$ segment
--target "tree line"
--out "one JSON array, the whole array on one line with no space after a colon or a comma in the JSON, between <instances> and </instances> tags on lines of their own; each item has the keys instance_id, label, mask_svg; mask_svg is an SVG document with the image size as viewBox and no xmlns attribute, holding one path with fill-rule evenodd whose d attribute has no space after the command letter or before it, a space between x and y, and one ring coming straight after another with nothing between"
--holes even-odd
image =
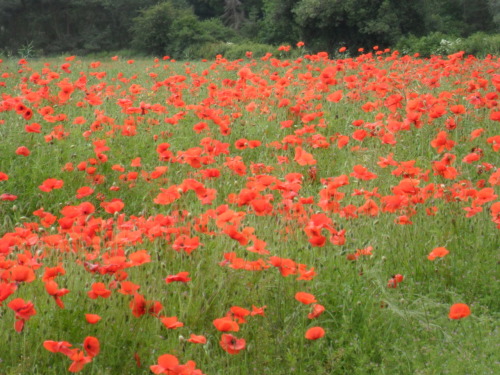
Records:
<instances>
[{"instance_id":1,"label":"tree line","mask_svg":"<svg viewBox=\"0 0 500 375\"><path fill-rule=\"evenodd\" d=\"M478 32L496 34L500 33L500 0L135 0L1 0L0 5L0 55L19 55L26 54L53 55L64 53L83 54L125 50L157 55L170 55L179 59L198 53L211 53L225 50L227 45L258 44L276 45L293 44L302 40L310 51L333 51L344 45L352 49L377 45L388 48L409 37L423 37L432 33L438 33L464 38Z\"/></svg>"}]
</instances>

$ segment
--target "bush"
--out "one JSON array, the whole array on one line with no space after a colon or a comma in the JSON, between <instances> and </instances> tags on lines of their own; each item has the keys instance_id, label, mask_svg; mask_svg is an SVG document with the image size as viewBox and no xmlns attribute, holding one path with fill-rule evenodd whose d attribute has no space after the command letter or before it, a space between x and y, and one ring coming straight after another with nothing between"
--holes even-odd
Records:
<instances>
[{"instance_id":1,"label":"bush","mask_svg":"<svg viewBox=\"0 0 500 375\"><path fill-rule=\"evenodd\" d=\"M146 55L138 53L137 51L129 49L121 49L119 50L111 50L95 52L85 54L85 57L89 59L108 59L114 56L118 56L122 59L136 58L141 57L146 57Z\"/></svg>"},{"instance_id":2,"label":"bush","mask_svg":"<svg viewBox=\"0 0 500 375\"><path fill-rule=\"evenodd\" d=\"M471 54L481 58L489 54L496 54L500 53L500 34L494 34L490 35L485 33L479 32L463 39L458 37L436 32L420 38L410 35L400 39L395 48L403 54L411 54L418 53L423 57L428 57L432 55L441 55L445 56L451 54L463 51L467 54Z\"/></svg>"},{"instance_id":3,"label":"bush","mask_svg":"<svg viewBox=\"0 0 500 375\"><path fill-rule=\"evenodd\" d=\"M220 19L216 18L200 21L200 25L204 33L206 33L210 36L217 41L222 42L231 42L236 43L242 40L241 38L235 30L224 25Z\"/></svg>"},{"instance_id":4,"label":"bush","mask_svg":"<svg viewBox=\"0 0 500 375\"><path fill-rule=\"evenodd\" d=\"M246 58L247 52L252 52L252 58L261 58L269 52L278 57L283 57L278 55L277 47L271 45L255 43L246 41L241 43L223 42L210 42L199 45L194 45L185 52L186 58L193 59L214 59L218 54L229 60L238 60L236 59Z\"/></svg>"},{"instance_id":5,"label":"bush","mask_svg":"<svg viewBox=\"0 0 500 375\"><path fill-rule=\"evenodd\" d=\"M170 1L169 2L161 3L142 11L141 15L137 17L133 20L132 33L133 37L132 42L132 46L137 50L157 55L164 55L166 52L166 48L171 42L170 35L173 24L178 12Z\"/></svg>"},{"instance_id":6,"label":"bush","mask_svg":"<svg viewBox=\"0 0 500 375\"><path fill-rule=\"evenodd\" d=\"M169 43L166 47L166 53L178 59L184 58L188 58L185 53L191 46L198 45L209 42L213 42L216 40L208 34L203 28L203 25L193 13L187 13L176 18L168 35Z\"/></svg>"},{"instance_id":7,"label":"bush","mask_svg":"<svg viewBox=\"0 0 500 375\"><path fill-rule=\"evenodd\" d=\"M221 44L238 38L235 31L223 25L219 19L212 19L200 21L190 8L176 8L170 0L144 10L140 16L134 19L134 24L132 29L133 39L133 45L138 51L158 55L169 55L177 59L184 59L201 57L198 51L202 46Z\"/></svg>"},{"instance_id":8,"label":"bush","mask_svg":"<svg viewBox=\"0 0 500 375\"><path fill-rule=\"evenodd\" d=\"M231 48L231 43L227 42L209 42L198 45L192 45L190 48L186 49L185 54L187 58L195 60L198 59L214 59L218 55L225 55L227 51Z\"/></svg>"},{"instance_id":9,"label":"bush","mask_svg":"<svg viewBox=\"0 0 500 375\"><path fill-rule=\"evenodd\" d=\"M187 14L174 21L170 35L171 43L167 48L167 53L178 59L209 58L214 57L221 52L214 53L203 46L219 46L215 49L220 50L222 45L237 39L237 35L235 31L223 25L221 21L216 19L201 21L193 14ZM202 53L198 52L201 49L207 50Z\"/></svg>"},{"instance_id":10,"label":"bush","mask_svg":"<svg viewBox=\"0 0 500 375\"><path fill-rule=\"evenodd\" d=\"M456 37L443 34L439 32L435 32L420 38L410 35L399 40L395 48L403 54L408 55L418 53L423 57L428 57L431 55L440 55L453 53L452 49L460 43L460 39Z\"/></svg>"},{"instance_id":11,"label":"bush","mask_svg":"<svg viewBox=\"0 0 500 375\"><path fill-rule=\"evenodd\" d=\"M224 55L224 57L230 60L234 60L242 58L245 58L247 52L252 52L253 58L259 58L265 55L270 52L274 54L278 51L276 47L268 44L262 44L250 42L238 44L233 44L229 46L229 48Z\"/></svg>"},{"instance_id":12,"label":"bush","mask_svg":"<svg viewBox=\"0 0 500 375\"><path fill-rule=\"evenodd\" d=\"M500 55L500 34L492 34L490 35L482 32L478 32L473 34L467 38L463 40L463 47L464 51L468 54L472 54L478 57L483 57L489 54L494 55Z\"/></svg>"}]
</instances>

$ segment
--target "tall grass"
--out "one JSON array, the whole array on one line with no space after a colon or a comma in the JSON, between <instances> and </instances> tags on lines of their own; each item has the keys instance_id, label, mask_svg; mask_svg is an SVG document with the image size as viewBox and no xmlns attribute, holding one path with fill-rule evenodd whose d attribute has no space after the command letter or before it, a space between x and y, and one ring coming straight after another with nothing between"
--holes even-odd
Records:
<instances>
[{"instance_id":1,"label":"tall grass","mask_svg":"<svg viewBox=\"0 0 500 375\"><path fill-rule=\"evenodd\" d=\"M2 74L0 124L0 169L9 179L0 182L0 192L18 195L15 201L0 201L0 274L5 283L15 283L18 289L0 305L0 374L44 374L65 373L72 361L66 356L49 352L43 345L45 340L67 341L77 348L87 336L98 337L102 350L81 372L91 374L148 374L160 355L173 353L183 364L192 359L207 374L497 374L499 290L497 265L500 242L491 207L498 198L479 204L484 210L469 218L463 207L469 207L482 187L492 187L498 195L498 182L488 182L500 160L489 139L498 133L498 123L489 117L498 112L498 59L409 59L387 54L367 54L354 59L328 60L317 55L288 61L278 59L194 62L103 60L98 68L91 68L91 61L76 57L67 73L60 69L65 59L30 61L24 66L8 60L0 64ZM133 296L118 293L117 273L91 272L93 265L105 269L107 257L123 254L128 263L130 254L145 249L152 261L124 269L146 299L163 304L162 316L176 316L185 326L169 330L152 314L134 317L129 306ZM397 166L382 168L377 162L391 153L397 162L415 160L419 189L435 184L428 197L410 204L393 213L382 210L382 197L389 196L405 176L391 173ZM266 242L270 255L250 253L247 248L228 236L209 218L207 234L196 230L199 218L223 205L246 214L237 230L252 226L257 237ZM235 336L246 339L246 348L237 355L229 355L220 346L221 333L211 323L237 305L250 310L265 306L265 316L248 316ZM260 259L268 266L271 256L289 259L317 272L312 281L298 280L299 274L283 277L275 266L255 272L224 265L224 254L232 252L249 261ZM41 208L61 219L62 209L85 201L92 203L97 210L81 222L84 234L62 229L58 221L44 227L32 212ZM202 204L194 191L188 191L172 204L163 205L153 202L162 190L193 178L218 192L211 205ZM336 231L346 229L346 244L313 246L305 229L318 212L331 219ZM250 204L238 204L230 194L239 195L243 188L254 189L256 179L263 174L278 179L258 192L274 206L270 215L257 215ZM181 161L181 152L198 146L207 137L229 144L229 154L217 154L199 169ZM348 218L340 210L326 211L317 203L330 178L347 175L350 183L338 188L340 207L354 205L358 218ZM69 288L62 310L46 292L42 278L45 268L61 264L67 272L55 278L60 288ZM383 144L381 130L389 132L391 121L403 124L415 99L421 100L422 125L393 131L397 144ZM14 331L14 313L7 305L14 297L34 302L37 314L26 321L23 332ZM434 173L433 165L447 152L456 155L457 179L447 179ZM66 164L92 166L96 140L106 140L106 162L95 162L96 171L64 171ZM311 293L326 310L317 319L308 319L311 308L293 298L298 291ZM182 233L199 238L202 244L190 254L172 250L173 241ZM24 262L36 272L35 282L14 282L8 270ZM296 143L283 147L294 136L315 159L316 165L300 165L295 161ZM76 88L67 101L60 101L58 83L66 79L73 85L82 76L88 78L84 88ZM449 307L458 301L470 305L473 314L459 321L448 319ZM430 143L442 129L457 145L440 153ZM87 294L94 282L104 282L113 292L109 298L90 299ZM381 211L369 217L359 211L369 190ZM366 181L350 176L355 165L362 165L379 177ZM51 123L36 110L50 105L55 114L66 114L67 120ZM224 163L239 155L247 168L246 175L237 175ZM34 117L27 121L9 103L16 98L34 111ZM64 188L45 193L38 188L48 178L63 179ZM286 175L301 173L300 189L287 196ZM362 141L353 139L353 121L362 119L369 136ZM157 146L167 141L177 162L159 160ZM228 122L231 134L222 135L217 124L201 112L212 110L215 117ZM323 326L326 336L313 342L304 337L307 328ZM120 198L126 206L113 215L99 204ZM402 106L393 112L383 104L391 94L402 94ZM475 147L482 148L482 160L469 165L461 160ZM190 282L165 284L166 276L189 271ZM448 256L430 262L426 256L437 246L449 249ZM236 149L235 142L242 138L263 142L258 148ZM447 108L447 114L436 119L428 118L435 101ZM319 78L328 66L334 68L336 83L327 85ZM219 168L220 178L204 181L198 170ZM158 215L169 216L172 224L146 225L145 221ZM57 234L68 240L68 246L47 244L47 236ZM67 134L61 139L45 140L59 123ZM78 200L75 193L82 185L94 188L94 194ZM119 105L125 99L142 111L126 114ZM146 178L158 166L168 166L168 171L158 179ZM101 95L101 105L89 105L84 98L91 92ZM191 333L206 336L207 344L193 344L187 341ZM103 319L93 326L84 320L87 313L99 314ZM26 133L25 124L41 123L42 133ZM338 102L325 100L328 94L341 89L344 97ZM449 107L463 103L467 113L454 116ZM395 273L405 276L395 289L387 286ZM210 129L196 134L192 127L202 120ZM349 145L337 147L338 134L349 136ZM35 83L37 73L46 78L57 72L47 84ZM164 121L180 112L185 113L176 125ZM477 128L485 128L481 136L470 142L470 133ZM322 111L316 120L305 122L303 115ZM15 154L21 145L32 151L27 157ZM405 214L413 224L401 225L394 221ZM458 121L454 130L444 127L448 117ZM360 108L369 101L377 104L371 113ZM351 256L371 245L372 255ZM136 232L137 239L118 237L125 232ZM300 198L314 197L313 203L298 205ZM133 124L135 135L126 135L126 123ZM183 82L167 81L175 75L186 77ZM147 106L155 104L166 107L164 113ZM79 115L87 120L83 125L72 123ZM282 128L281 121L294 120L290 128ZM104 176L101 184L91 180L97 174ZM325 148L319 146L320 135L328 142ZM278 157L288 157L290 163L279 163ZM106 72L102 80L90 73ZM279 106L281 99L289 99L291 104ZM130 166L140 156L141 166ZM433 217L426 210L438 208ZM123 165L124 173L111 166ZM473 96L484 98L480 106ZM139 172L133 180L127 172ZM246 83L241 79L251 69Z\"/></svg>"}]
</instances>

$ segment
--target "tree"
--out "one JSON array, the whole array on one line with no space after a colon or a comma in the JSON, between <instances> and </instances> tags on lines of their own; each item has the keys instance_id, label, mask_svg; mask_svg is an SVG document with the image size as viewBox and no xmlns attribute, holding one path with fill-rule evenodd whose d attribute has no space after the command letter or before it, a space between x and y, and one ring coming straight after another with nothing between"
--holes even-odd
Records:
<instances>
[{"instance_id":1,"label":"tree","mask_svg":"<svg viewBox=\"0 0 500 375\"><path fill-rule=\"evenodd\" d=\"M352 48L367 47L375 44L390 45L394 43L406 32L411 30L406 23L412 20L412 25L417 25L423 16L414 0L299 0L292 10L295 21L299 26L305 42L314 49L322 47L331 51L342 45L347 45Z\"/></svg>"},{"instance_id":2,"label":"tree","mask_svg":"<svg viewBox=\"0 0 500 375\"><path fill-rule=\"evenodd\" d=\"M133 37L133 45L137 50L156 55L168 55L178 58L188 58L193 50L199 48L204 44L209 43L224 42L236 35L235 31L223 25L220 19L213 19L200 21L190 6L175 6L172 1L162 3L158 4L142 11L139 17L135 17L132 29Z\"/></svg>"},{"instance_id":3,"label":"tree","mask_svg":"<svg viewBox=\"0 0 500 375\"><path fill-rule=\"evenodd\" d=\"M201 20L216 18L218 18L222 16L224 12L224 6L225 0L188 0L189 5L191 6L196 16Z\"/></svg>"},{"instance_id":4,"label":"tree","mask_svg":"<svg viewBox=\"0 0 500 375\"><path fill-rule=\"evenodd\" d=\"M125 48L130 45L130 27L134 18L141 7L153 4L156 0L143 0L139 2L135 0L1 0L0 8L0 42L3 47L15 52L28 43L33 44L35 48L45 54L54 54L63 52L84 53Z\"/></svg>"},{"instance_id":5,"label":"tree","mask_svg":"<svg viewBox=\"0 0 500 375\"><path fill-rule=\"evenodd\" d=\"M425 29L427 33L437 31L445 34L465 37L475 32L482 31L495 31L495 25L494 16L498 17L498 12L500 5L498 0L424 0L423 7L425 15L424 19ZM494 13L496 8L497 14Z\"/></svg>"},{"instance_id":6,"label":"tree","mask_svg":"<svg viewBox=\"0 0 500 375\"><path fill-rule=\"evenodd\" d=\"M259 35L259 41L266 43L272 43L276 44L287 43L293 43L299 41L302 37L300 28L296 21L293 11L294 8L300 0L263 0L263 18L261 22L261 31Z\"/></svg>"},{"instance_id":7,"label":"tree","mask_svg":"<svg viewBox=\"0 0 500 375\"><path fill-rule=\"evenodd\" d=\"M492 1L484 0L462 0L463 14L463 20L467 27L466 31L468 35L480 31L492 31L495 29L495 25L493 15L490 11L492 9L491 5L494 3Z\"/></svg>"},{"instance_id":8,"label":"tree","mask_svg":"<svg viewBox=\"0 0 500 375\"><path fill-rule=\"evenodd\" d=\"M488 0L489 13L491 14L492 19L495 26L494 31L498 33L500 33L500 0Z\"/></svg>"},{"instance_id":9,"label":"tree","mask_svg":"<svg viewBox=\"0 0 500 375\"><path fill-rule=\"evenodd\" d=\"M132 35L133 33L132 46L137 49L144 52L159 55L164 55L167 47L171 41L170 36L171 29L177 12L172 3L172 2L161 3L146 9L142 11L140 15L133 20Z\"/></svg>"},{"instance_id":10,"label":"tree","mask_svg":"<svg viewBox=\"0 0 500 375\"><path fill-rule=\"evenodd\" d=\"M225 0L223 19L224 19L227 25L236 30L240 29L240 28L245 20L245 15L242 7L242 3L238 0Z\"/></svg>"}]
</instances>

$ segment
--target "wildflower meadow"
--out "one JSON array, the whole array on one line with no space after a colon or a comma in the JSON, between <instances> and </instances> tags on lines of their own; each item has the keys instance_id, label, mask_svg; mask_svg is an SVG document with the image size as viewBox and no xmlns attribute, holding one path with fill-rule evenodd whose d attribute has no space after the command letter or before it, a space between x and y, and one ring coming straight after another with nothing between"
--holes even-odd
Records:
<instances>
[{"instance_id":1,"label":"wildflower meadow","mask_svg":"<svg viewBox=\"0 0 500 375\"><path fill-rule=\"evenodd\" d=\"M375 48L351 57L343 48L335 55L301 53L302 45L278 49L261 58L223 59L178 62L168 57L132 60L119 56L92 60L75 56L45 59L0 60L0 374L207 374L498 374L500 223L500 58L490 55L482 59L460 53L424 59Z\"/></svg>"}]
</instances>

